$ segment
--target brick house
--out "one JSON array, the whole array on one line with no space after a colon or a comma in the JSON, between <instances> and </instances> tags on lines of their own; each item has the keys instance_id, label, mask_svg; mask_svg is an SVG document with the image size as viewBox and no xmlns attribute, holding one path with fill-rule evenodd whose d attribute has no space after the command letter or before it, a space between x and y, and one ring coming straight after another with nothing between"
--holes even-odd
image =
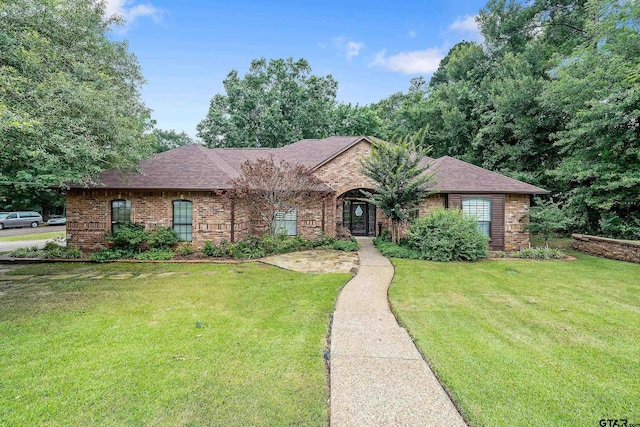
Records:
<instances>
[{"instance_id":1,"label":"brick house","mask_svg":"<svg viewBox=\"0 0 640 427\"><path fill-rule=\"evenodd\" d=\"M128 221L142 223L148 228L159 226L172 227L196 248L202 247L206 241L237 241L260 232L264 229L254 214L248 201L236 197L229 181L238 176L243 161L264 158L271 154L276 158L308 167L326 186L319 198L304 204L285 216L284 223L288 233L310 238L321 233L335 235L337 227L344 226L354 235L373 236L389 223L380 209L364 201L360 189L371 190L375 184L360 172L360 160L371 151L371 139L367 137L330 137L320 140L304 140L276 149L261 148L235 149L230 148L210 149L194 144L162 153L141 162L139 174L108 170L99 175L99 184L92 187L72 186L67 192L67 229L69 245L87 251L99 250L105 244L104 235L115 223ZM434 193L420 204L420 216L435 207L456 207L477 217L479 228L489 236L491 249L511 251L529 245L529 234L524 230L532 194L547 194L545 190L450 157L446 156L437 159L423 158L435 178Z\"/></svg>"}]
</instances>

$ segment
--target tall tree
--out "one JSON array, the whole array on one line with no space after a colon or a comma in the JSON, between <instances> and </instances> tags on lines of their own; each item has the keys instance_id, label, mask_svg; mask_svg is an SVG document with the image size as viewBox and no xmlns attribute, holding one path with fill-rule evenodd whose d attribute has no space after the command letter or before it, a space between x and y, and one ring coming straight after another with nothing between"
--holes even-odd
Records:
<instances>
[{"instance_id":1,"label":"tall tree","mask_svg":"<svg viewBox=\"0 0 640 427\"><path fill-rule=\"evenodd\" d=\"M170 130L164 130L155 128L152 135L155 137L155 152L159 153L195 143L193 139L183 131L179 133L172 129Z\"/></svg>"},{"instance_id":2,"label":"tall tree","mask_svg":"<svg viewBox=\"0 0 640 427\"><path fill-rule=\"evenodd\" d=\"M252 61L250 69L243 77L239 76L238 71L232 70L223 82L226 94L217 94L212 98L207 116L197 125L198 135L208 147L279 147L306 138L319 138L327 135L330 130L332 110L335 105L337 83L331 75L321 77L311 74L311 67L305 59L293 60L293 58L268 60L263 58Z\"/></svg>"},{"instance_id":3,"label":"tall tree","mask_svg":"<svg viewBox=\"0 0 640 427\"><path fill-rule=\"evenodd\" d=\"M381 121L374 109L369 106L364 106L354 105L350 104L338 104L333 110L332 115L331 134L336 135L379 135L380 131Z\"/></svg>"},{"instance_id":4,"label":"tall tree","mask_svg":"<svg viewBox=\"0 0 640 427\"><path fill-rule=\"evenodd\" d=\"M140 99L139 90L144 81L136 58L127 51L127 42L115 42L108 37L111 27L120 23L117 18L105 18L105 2L92 0L6 0L0 3L0 122L0 199L5 207L17 208L37 205L52 194L48 187L63 185L70 181L90 180L103 170L109 168L130 169L151 152L152 140L148 137L151 126L149 111Z\"/></svg>"},{"instance_id":5,"label":"tall tree","mask_svg":"<svg viewBox=\"0 0 640 427\"><path fill-rule=\"evenodd\" d=\"M420 202L432 192L433 178L431 174L427 172L428 165L424 165L421 161L424 156L424 150L417 146L413 140L422 138L418 135L399 138L394 142L385 142L381 140L374 140L370 155L361 162L361 170L364 175L372 179L376 184L373 189L374 193L367 193L369 202L381 208L387 217L391 219L392 224L391 229L392 239L395 243L399 243L399 224L403 221L408 219L410 212L416 210Z\"/></svg>"},{"instance_id":6,"label":"tall tree","mask_svg":"<svg viewBox=\"0 0 640 427\"><path fill-rule=\"evenodd\" d=\"M634 0L590 0L587 5L591 18L586 24L587 40L568 57L556 57L555 78L542 97L548 109L559 111L565 119L564 124L553 136L562 158L560 165L552 172L566 193L568 206L585 232L634 239L640 239L640 83L631 76L640 66L640 5Z\"/></svg>"}]
</instances>

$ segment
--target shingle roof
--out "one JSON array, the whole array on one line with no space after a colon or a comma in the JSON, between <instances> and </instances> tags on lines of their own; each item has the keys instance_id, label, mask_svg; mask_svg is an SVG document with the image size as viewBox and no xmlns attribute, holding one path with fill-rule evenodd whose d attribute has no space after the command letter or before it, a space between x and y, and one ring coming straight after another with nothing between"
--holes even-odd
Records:
<instances>
[{"instance_id":1,"label":"shingle roof","mask_svg":"<svg viewBox=\"0 0 640 427\"><path fill-rule=\"evenodd\" d=\"M507 193L530 194L548 194L548 191L540 188L500 174L448 156L444 156L433 161L429 170L434 173L436 185L436 191L442 193Z\"/></svg>"},{"instance_id":2,"label":"shingle roof","mask_svg":"<svg viewBox=\"0 0 640 427\"><path fill-rule=\"evenodd\" d=\"M206 191L231 188L229 182L240 175L242 163L248 160L256 160L272 154L276 159L303 165L311 169L318 168L362 140L372 142L368 137L343 137L335 136L319 140L315 139L305 139L278 149L260 148L229 148L209 149L196 143L161 153L140 163L141 173L123 173L113 170L103 172L99 177L99 187L113 189L202 190ZM436 187L438 192L483 192L537 194L544 194L548 191L450 157L446 156L436 160L426 157L422 159L421 164L430 163L436 178Z\"/></svg>"},{"instance_id":3,"label":"shingle roof","mask_svg":"<svg viewBox=\"0 0 640 427\"><path fill-rule=\"evenodd\" d=\"M236 171L224 163L214 151L198 144L192 144L162 153L139 163L142 174L134 173L124 173L114 170L108 170L101 173L98 180L101 188L120 189L166 189L201 190L224 189L224 184L237 175Z\"/></svg>"}]
</instances>

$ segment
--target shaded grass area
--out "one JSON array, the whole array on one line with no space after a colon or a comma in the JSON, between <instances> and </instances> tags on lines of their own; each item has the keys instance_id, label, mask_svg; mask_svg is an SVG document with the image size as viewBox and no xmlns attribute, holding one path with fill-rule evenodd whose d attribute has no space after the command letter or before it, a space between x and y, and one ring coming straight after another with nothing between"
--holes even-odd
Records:
<instances>
[{"instance_id":1,"label":"shaded grass area","mask_svg":"<svg viewBox=\"0 0 640 427\"><path fill-rule=\"evenodd\" d=\"M24 426L29 425L220 425L235 426L258 425L327 425L327 405L326 374L322 355L330 315L340 288L352 276L343 274L306 275L257 264L228 266L148 264L68 265L49 264L16 268L0 276L0 425Z\"/></svg>"},{"instance_id":2,"label":"shaded grass area","mask_svg":"<svg viewBox=\"0 0 640 427\"><path fill-rule=\"evenodd\" d=\"M24 241L52 239L66 236L64 231L57 231L55 232L38 233L30 234L18 235L10 236L6 236L0 237L0 242Z\"/></svg>"},{"instance_id":3,"label":"shaded grass area","mask_svg":"<svg viewBox=\"0 0 640 427\"><path fill-rule=\"evenodd\" d=\"M551 238L546 242L550 248L558 249L564 252L572 251L572 243L573 239L571 237L557 236ZM543 237L538 235L531 235L531 247L545 247L545 241Z\"/></svg>"},{"instance_id":4,"label":"shaded grass area","mask_svg":"<svg viewBox=\"0 0 640 427\"><path fill-rule=\"evenodd\" d=\"M640 265L577 254L578 260L573 262L508 260L471 263L441 263L394 259L396 271L390 294L393 310L448 389L471 424L477 426L597 425L600 419L627 418L630 423L640 420L640 364Z\"/></svg>"}]
</instances>

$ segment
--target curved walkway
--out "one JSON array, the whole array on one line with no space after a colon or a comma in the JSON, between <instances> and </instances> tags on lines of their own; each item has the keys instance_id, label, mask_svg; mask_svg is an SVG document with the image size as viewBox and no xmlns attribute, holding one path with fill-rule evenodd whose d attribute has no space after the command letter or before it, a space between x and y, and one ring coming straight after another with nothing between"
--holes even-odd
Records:
<instances>
[{"instance_id":1,"label":"curved walkway","mask_svg":"<svg viewBox=\"0 0 640 427\"><path fill-rule=\"evenodd\" d=\"M343 289L338 299L333 319L331 338L330 378L331 383L330 416L330 426L466 426L465 422L420 354L405 329L399 326L389 307L387 291L394 273L391 263L379 253L369 238L359 238L360 269L358 273Z\"/></svg>"}]
</instances>

